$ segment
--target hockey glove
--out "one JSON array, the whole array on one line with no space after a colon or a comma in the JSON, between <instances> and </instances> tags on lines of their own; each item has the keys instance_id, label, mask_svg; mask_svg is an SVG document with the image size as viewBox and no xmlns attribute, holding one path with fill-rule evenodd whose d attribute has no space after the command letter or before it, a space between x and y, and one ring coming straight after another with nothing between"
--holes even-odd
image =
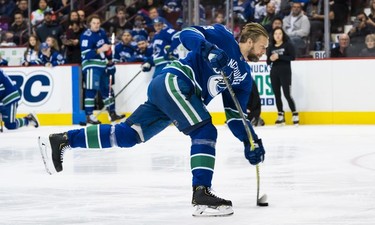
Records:
<instances>
[{"instance_id":1,"label":"hockey glove","mask_svg":"<svg viewBox=\"0 0 375 225\"><path fill-rule=\"evenodd\" d=\"M151 70L152 66L149 62L146 62L141 65L141 70L144 72L149 72Z\"/></svg>"},{"instance_id":2,"label":"hockey glove","mask_svg":"<svg viewBox=\"0 0 375 225\"><path fill-rule=\"evenodd\" d=\"M167 60L172 60L176 59L173 55L173 51L171 51L171 47L170 45L166 45L164 48L164 59Z\"/></svg>"},{"instance_id":3,"label":"hockey glove","mask_svg":"<svg viewBox=\"0 0 375 225\"><path fill-rule=\"evenodd\" d=\"M262 140L260 139L256 140L254 142L255 149L252 151L251 150L251 146L249 141L244 141L244 152L245 158L249 160L250 164L255 165L256 165L259 163L264 161L265 155L265 151L263 147Z\"/></svg>"},{"instance_id":4,"label":"hockey glove","mask_svg":"<svg viewBox=\"0 0 375 225\"><path fill-rule=\"evenodd\" d=\"M148 72L153 68L151 67L155 66L154 62L152 57L146 57L144 62L141 66L142 73L143 72Z\"/></svg>"},{"instance_id":5,"label":"hockey glove","mask_svg":"<svg viewBox=\"0 0 375 225\"><path fill-rule=\"evenodd\" d=\"M115 75L116 71L116 67L115 67L114 63L110 63L112 64L107 64L107 68L106 69L107 75Z\"/></svg>"},{"instance_id":6,"label":"hockey glove","mask_svg":"<svg viewBox=\"0 0 375 225\"><path fill-rule=\"evenodd\" d=\"M229 59L227 55L223 50L218 48L214 45L208 42L204 42L206 43L202 44L202 48L201 52L202 56L210 62L210 64L214 70L218 71L222 71L227 66Z\"/></svg>"}]
</instances>

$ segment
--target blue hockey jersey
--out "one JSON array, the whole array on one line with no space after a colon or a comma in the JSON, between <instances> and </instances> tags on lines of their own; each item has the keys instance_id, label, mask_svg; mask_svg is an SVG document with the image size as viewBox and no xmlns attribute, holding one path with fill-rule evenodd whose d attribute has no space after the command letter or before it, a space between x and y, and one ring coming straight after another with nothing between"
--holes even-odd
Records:
<instances>
[{"instance_id":1,"label":"blue hockey jersey","mask_svg":"<svg viewBox=\"0 0 375 225\"><path fill-rule=\"evenodd\" d=\"M179 32L171 28L166 27L162 29L159 33L155 34L152 41L153 51L153 58L155 66L156 66L170 62L166 58L165 60L165 55L169 53L167 51L175 53L172 55L177 58L178 58L178 54L174 52L179 44L180 44L179 37ZM165 47L168 46L167 48Z\"/></svg>"},{"instance_id":2,"label":"blue hockey jersey","mask_svg":"<svg viewBox=\"0 0 375 225\"><path fill-rule=\"evenodd\" d=\"M39 53L39 57L41 64L46 65L47 63L51 63L53 67L54 66L61 65L65 64L65 59L61 53L56 50L52 49L51 50L51 55L48 57L45 55L40 51Z\"/></svg>"},{"instance_id":3,"label":"blue hockey jersey","mask_svg":"<svg viewBox=\"0 0 375 225\"><path fill-rule=\"evenodd\" d=\"M170 72L184 79L189 83L195 87L195 94L201 97L202 101L206 105L216 96L221 93L227 119L227 124L237 138L242 141L247 139L246 133L242 124L241 118L229 92L224 82L221 74L213 70L208 61L201 56L201 47L203 42L207 41L215 45L219 48L225 51L229 58L229 62L224 72L230 81L237 98L240 103L243 112L246 112L246 108L251 90L252 84L252 80L250 72L250 67L242 55L238 44L234 38L232 33L219 23L212 26L195 26L184 29L180 33L180 39L185 48L190 51L185 58L173 62L165 67L163 72ZM179 63L185 69L182 70L175 66ZM254 136L256 134L252 132ZM256 135L254 138L257 139Z\"/></svg>"},{"instance_id":4,"label":"blue hockey jersey","mask_svg":"<svg viewBox=\"0 0 375 225\"><path fill-rule=\"evenodd\" d=\"M6 75L4 73L1 69L0 72L0 107L3 106L5 106L18 101L21 99L20 93L18 87L12 83L12 80Z\"/></svg>"},{"instance_id":5,"label":"blue hockey jersey","mask_svg":"<svg viewBox=\"0 0 375 225\"><path fill-rule=\"evenodd\" d=\"M119 43L115 45L115 52L113 61L116 62L132 62L136 61L136 45L137 44L133 43L127 45L122 42Z\"/></svg>"},{"instance_id":6,"label":"blue hockey jersey","mask_svg":"<svg viewBox=\"0 0 375 225\"><path fill-rule=\"evenodd\" d=\"M97 54L96 50L98 49L105 44L110 44L108 38L104 29L100 29L98 32L94 32L89 29L87 29L87 30L83 32L80 38L81 55L82 61L82 70L83 70L94 67L101 68L105 68L107 63L107 59L111 60L112 58L112 54L107 55L104 53Z\"/></svg>"}]
</instances>

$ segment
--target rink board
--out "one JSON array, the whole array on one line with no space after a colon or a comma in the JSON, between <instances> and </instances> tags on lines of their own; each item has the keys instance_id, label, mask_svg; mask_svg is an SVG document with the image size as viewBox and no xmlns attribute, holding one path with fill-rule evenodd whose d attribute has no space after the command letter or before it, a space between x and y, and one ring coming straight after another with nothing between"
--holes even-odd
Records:
<instances>
[{"instance_id":1,"label":"rink board","mask_svg":"<svg viewBox=\"0 0 375 225\"><path fill-rule=\"evenodd\" d=\"M375 90L372 86L375 82L375 78L371 72L375 59L359 60L300 60L292 62L293 79L292 84L292 94L300 114L301 124L375 124L375 102L373 98ZM68 65L51 68L41 67L3 67L3 69L20 87L23 96L18 109L19 117L33 111L37 113L42 125L66 125L77 124L85 119L82 101L82 77L79 65ZM253 76L258 86L262 103L262 116L267 124L273 124L277 116L275 102L269 77L270 67L264 62L250 63ZM147 87L151 79L153 70L148 73L140 73L116 99L116 110L120 113L125 113L129 115L141 104L147 99ZM117 71L113 88L116 94L140 71L140 63L116 65ZM215 124L225 124L225 117L220 95L207 106L212 115ZM287 123L290 123L291 114L285 99L283 100ZM108 122L108 113L104 112L98 117L103 122Z\"/></svg>"}]
</instances>

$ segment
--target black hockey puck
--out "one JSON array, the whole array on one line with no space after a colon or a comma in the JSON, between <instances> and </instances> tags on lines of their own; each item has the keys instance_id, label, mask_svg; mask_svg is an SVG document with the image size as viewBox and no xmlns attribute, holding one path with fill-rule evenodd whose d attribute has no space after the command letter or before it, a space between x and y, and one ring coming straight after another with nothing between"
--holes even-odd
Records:
<instances>
[{"instance_id":1,"label":"black hockey puck","mask_svg":"<svg viewBox=\"0 0 375 225\"><path fill-rule=\"evenodd\" d=\"M261 207L267 207L269 204L266 202L263 203L259 202L256 204Z\"/></svg>"}]
</instances>

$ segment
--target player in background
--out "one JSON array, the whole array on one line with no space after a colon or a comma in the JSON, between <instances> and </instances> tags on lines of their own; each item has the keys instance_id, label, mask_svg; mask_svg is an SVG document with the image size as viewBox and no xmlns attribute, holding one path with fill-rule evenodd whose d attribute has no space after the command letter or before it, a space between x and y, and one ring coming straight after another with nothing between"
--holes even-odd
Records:
<instances>
[{"instance_id":1,"label":"player in background","mask_svg":"<svg viewBox=\"0 0 375 225\"><path fill-rule=\"evenodd\" d=\"M153 54L153 50L151 44L150 46L146 38L142 36L138 36L135 41L136 41L137 45L136 54L136 61L138 62L142 62L149 61Z\"/></svg>"},{"instance_id":2,"label":"player in background","mask_svg":"<svg viewBox=\"0 0 375 225\"><path fill-rule=\"evenodd\" d=\"M151 80L148 89L148 99L144 104L140 105L126 121L115 125L97 125L56 134L51 134L48 139L39 137L39 145L47 172L51 174L63 170L63 154L67 148L107 148L118 147L127 148L147 141L173 123L179 131L191 137L190 154L193 192L192 203L195 207L194 216L224 216L233 214L232 202L218 197L211 193L211 189L215 160L215 148L217 136L217 132L206 106L213 98L221 93L227 119L227 124L232 133L244 144L244 155L251 165L255 165L263 161L265 152L261 141L256 134L249 121L247 121L252 133L255 149L250 152L250 141L246 133L241 117L223 80L221 72L224 72L230 81L243 111L245 113L252 85L252 80L249 66L245 60L252 58L260 58L265 52L268 45L268 35L266 31L260 24L250 23L243 28L239 42L234 39L233 34L220 24L216 24L212 26L197 26L189 27L181 31L180 39L185 48L190 51L186 57L172 62L163 69L160 74ZM207 208L213 212L206 212Z\"/></svg>"},{"instance_id":3,"label":"player in background","mask_svg":"<svg viewBox=\"0 0 375 225\"><path fill-rule=\"evenodd\" d=\"M158 17L153 20L153 24L155 31L154 37L151 42L153 49L153 58L143 64L142 65L142 71L147 72L151 70L152 66L155 66L155 70L153 76L153 77L157 76L164 67L173 60L178 59L178 54L174 52L177 47L180 43L179 38L179 32L173 29L168 27L165 23L165 19L161 18L162 17Z\"/></svg>"},{"instance_id":4,"label":"player in background","mask_svg":"<svg viewBox=\"0 0 375 225\"><path fill-rule=\"evenodd\" d=\"M37 117L32 112L26 116L22 118L16 118L16 115L18 106L18 102L21 98L19 88L15 85L14 85L12 81L8 76L4 74L3 70L0 70L0 112L5 126L8 130L12 130L17 129L24 126L32 125L38 128L39 124Z\"/></svg>"},{"instance_id":5,"label":"player in background","mask_svg":"<svg viewBox=\"0 0 375 225\"><path fill-rule=\"evenodd\" d=\"M133 42L133 38L130 30L124 30L124 31L121 37L121 42L117 43L115 47L115 50L113 62L117 63L120 62L133 62L135 61L136 51L136 44L137 43Z\"/></svg>"},{"instance_id":6,"label":"player in background","mask_svg":"<svg viewBox=\"0 0 375 225\"><path fill-rule=\"evenodd\" d=\"M101 20L99 16L93 13L87 20L89 27L88 29L84 31L80 38L81 53L82 61L82 68L85 84L85 104L86 122L90 124L99 124L101 123L93 114L95 103L95 97L98 91L102 94L104 105L106 106L112 121L114 121L123 118L123 116L119 116L115 111L114 99L109 96L109 83L110 81L108 73L106 71L108 63L112 67L112 56L111 45L106 34L105 30L101 28Z\"/></svg>"}]
</instances>

